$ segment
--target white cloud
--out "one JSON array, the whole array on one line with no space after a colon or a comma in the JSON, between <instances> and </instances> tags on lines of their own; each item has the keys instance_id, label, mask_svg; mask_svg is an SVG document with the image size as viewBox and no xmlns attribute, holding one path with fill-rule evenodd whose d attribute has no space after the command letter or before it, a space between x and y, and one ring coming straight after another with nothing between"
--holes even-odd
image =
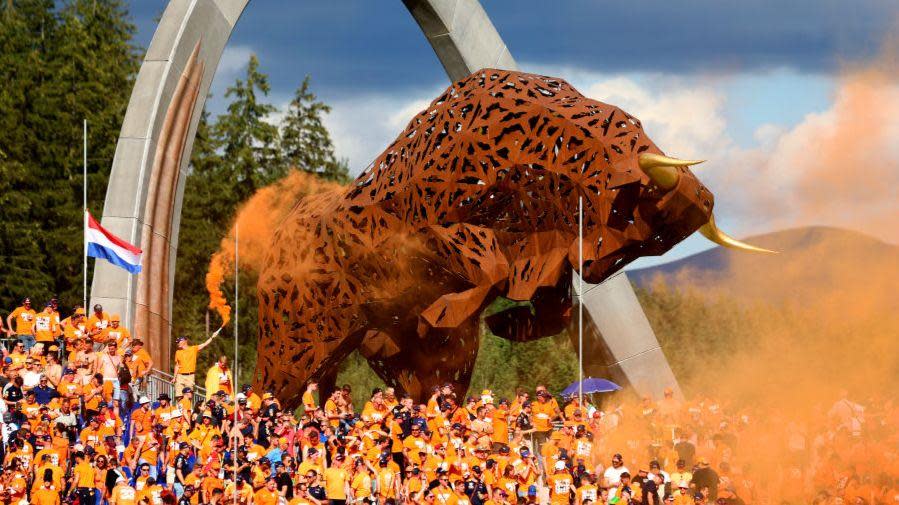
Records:
<instances>
[{"instance_id":1,"label":"white cloud","mask_svg":"<svg viewBox=\"0 0 899 505\"><path fill-rule=\"evenodd\" d=\"M236 79L243 76L248 62L251 55L255 53L254 49L250 46L244 45L227 45L223 52L214 78L209 91L213 98L207 100L206 110L216 114L224 112L227 105L224 96L226 89L234 83Z\"/></svg>"},{"instance_id":2,"label":"white cloud","mask_svg":"<svg viewBox=\"0 0 899 505\"><path fill-rule=\"evenodd\" d=\"M356 175L366 168L395 138L402 130L413 116L423 109L442 91L442 86L398 95L378 94L367 94L331 101L332 111L325 118L324 123L331 133L337 155L349 159L350 174Z\"/></svg>"},{"instance_id":3,"label":"white cloud","mask_svg":"<svg viewBox=\"0 0 899 505\"><path fill-rule=\"evenodd\" d=\"M224 74L231 78L235 78L239 72L244 70L251 56L255 52L251 46L245 45L228 45L224 50L222 54L216 76Z\"/></svg>"},{"instance_id":4,"label":"white cloud","mask_svg":"<svg viewBox=\"0 0 899 505\"><path fill-rule=\"evenodd\" d=\"M747 83L758 82L758 75L736 75L710 80L701 75L683 76L650 73L606 75L570 68L540 70L544 74L564 76L587 96L622 107L641 120L648 134L663 151L677 157L709 159L707 163L696 167L696 173L716 195L716 213L722 226L737 236L770 231L788 226L831 224L856 228L895 241L897 232L883 230L883 215L896 210L899 169L899 143L888 141L899 136L899 88L895 82L857 83L837 81L836 94L822 112L808 114L796 124L761 123L744 146L734 140L725 108L729 100L740 100L740 96L728 95L728 90L748 87ZM330 102L334 110L324 120L334 139L338 155L349 159L351 173L358 174L390 143L410 119L444 89L442 83L430 88L399 94L363 94ZM884 181L881 188L865 184L853 190L856 178ZM676 256L691 254L702 244L691 240ZM841 155L855 166L842 167L835 157ZM827 192L840 193L828 206ZM866 202L864 195L878 196Z\"/></svg>"}]
</instances>

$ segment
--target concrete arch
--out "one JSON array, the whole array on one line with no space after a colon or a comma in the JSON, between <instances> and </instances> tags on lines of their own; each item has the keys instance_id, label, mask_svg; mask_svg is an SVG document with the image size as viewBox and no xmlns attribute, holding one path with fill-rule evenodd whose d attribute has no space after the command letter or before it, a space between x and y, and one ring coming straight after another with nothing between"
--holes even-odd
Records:
<instances>
[{"instance_id":1,"label":"concrete arch","mask_svg":"<svg viewBox=\"0 0 899 505\"><path fill-rule=\"evenodd\" d=\"M174 277L183 191L196 127L224 47L249 0L169 0L141 66L124 119L113 162L101 224L144 249L144 271L135 277L102 261L96 264L90 301L120 313L135 336L143 338L158 367L168 370L171 360L171 321ZM590 343L600 361L584 372L609 375L622 382L632 382L639 390L657 394L664 386L677 384L625 275L621 273L597 287L585 285L583 300L586 316L592 316ZM403 0L437 55L451 80L455 81L482 67L517 69L515 61L478 0Z\"/></svg>"}]
</instances>

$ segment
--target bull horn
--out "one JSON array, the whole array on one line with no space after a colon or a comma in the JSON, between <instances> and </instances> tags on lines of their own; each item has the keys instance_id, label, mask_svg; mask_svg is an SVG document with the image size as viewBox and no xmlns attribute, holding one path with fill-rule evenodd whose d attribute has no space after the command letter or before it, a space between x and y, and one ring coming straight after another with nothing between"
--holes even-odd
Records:
<instances>
[{"instance_id":1,"label":"bull horn","mask_svg":"<svg viewBox=\"0 0 899 505\"><path fill-rule=\"evenodd\" d=\"M652 181L655 184L661 188L667 190L674 188L677 184L679 179L679 173L676 168L680 166L689 166L701 163L705 160L682 160L652 153L642 153L638 159L638 164L643 171Z\"/></svg>"},{"instance_id":2,"label":"bull horn","mask_svg":"<svg viewBox=\"0 0 899 505\"><path fill-rule=\"evenodd\" d=\"M755 252L759 252L777 254L777 251L775 251L759 247L737 240L719 229L716 225L714 215L711 215L708 222L699 228L700 233L712 242L727 248Z\"/></svg>"}]
</instances>

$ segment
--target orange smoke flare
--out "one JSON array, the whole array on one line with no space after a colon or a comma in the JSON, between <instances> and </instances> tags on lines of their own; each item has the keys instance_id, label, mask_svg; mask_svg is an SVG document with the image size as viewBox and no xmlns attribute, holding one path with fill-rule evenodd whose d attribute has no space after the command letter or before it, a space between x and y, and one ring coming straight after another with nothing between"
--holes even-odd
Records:
<instances>
[{"instance_id":1,"label":"orange smoke flare","mask_svg":"<svg viewBox=\"0 0 899 505\"><path fill-rule=\"evenodd\" d=\"M224 278L234 273L235 243L235 225L240 227L240 268L252 271L259 271L272 242L272 235L278 226L300 199L308 195L330 190L339 191L343 188L335 183L324 181L306 173L294 170L284 178L269 186L262 188L240 207L236 215L235 223L221 242L218 251L212 256L206 278L206 286L210 300L208 307L220 314L223 328L230 320L231 308L221 288Z\"/></svg>"},{"instance_id":2,"label":"orange smoke flare","mask_svg":"<svg viewBox=\"0 0 899 505\"><path fill-rule=\"evenodd\" d=\"M222 252L215 253L210 261L209 270L206 276L206 287L209 294L210 300L208 308L216 311L221 318L222 322L221 327L225 327L229 323L230 319L231 308L220 287L224 278L225 270L224 261Z\"/></svg>"}]
</instances>

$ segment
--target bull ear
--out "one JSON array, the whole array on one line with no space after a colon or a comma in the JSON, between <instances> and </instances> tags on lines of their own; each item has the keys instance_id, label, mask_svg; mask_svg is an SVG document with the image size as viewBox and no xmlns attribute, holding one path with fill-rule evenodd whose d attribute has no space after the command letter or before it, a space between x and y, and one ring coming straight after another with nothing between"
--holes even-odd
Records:
<instances>
[{"instance_id":1,"label":"bull ear","mask_svg":"<svg viewBox=\"0 0 899 505\"><path fill-rule=\"evenodd\" d=\"M705 160L682 160L652 153L642 153L638 159L638 163L641 169L652 181L655 184L661 188L667 190L673 189L677 185L679 178L678 166L689 166L701 163Z\"/></svg>"},{"instance_id":2,"label":"bull ear","mask_svg":"<svg viewBox=\"0 0 899 505\"><path fill-rule=\"evenodd\" d=\"M700 228L699 232L709 240L724 247L734 249L755 252L772 253L777 255L777 251L775 251L759 247L737 240L716 227L714 215L711 215L709 221Z\"/></svg>"}]
</instances>

